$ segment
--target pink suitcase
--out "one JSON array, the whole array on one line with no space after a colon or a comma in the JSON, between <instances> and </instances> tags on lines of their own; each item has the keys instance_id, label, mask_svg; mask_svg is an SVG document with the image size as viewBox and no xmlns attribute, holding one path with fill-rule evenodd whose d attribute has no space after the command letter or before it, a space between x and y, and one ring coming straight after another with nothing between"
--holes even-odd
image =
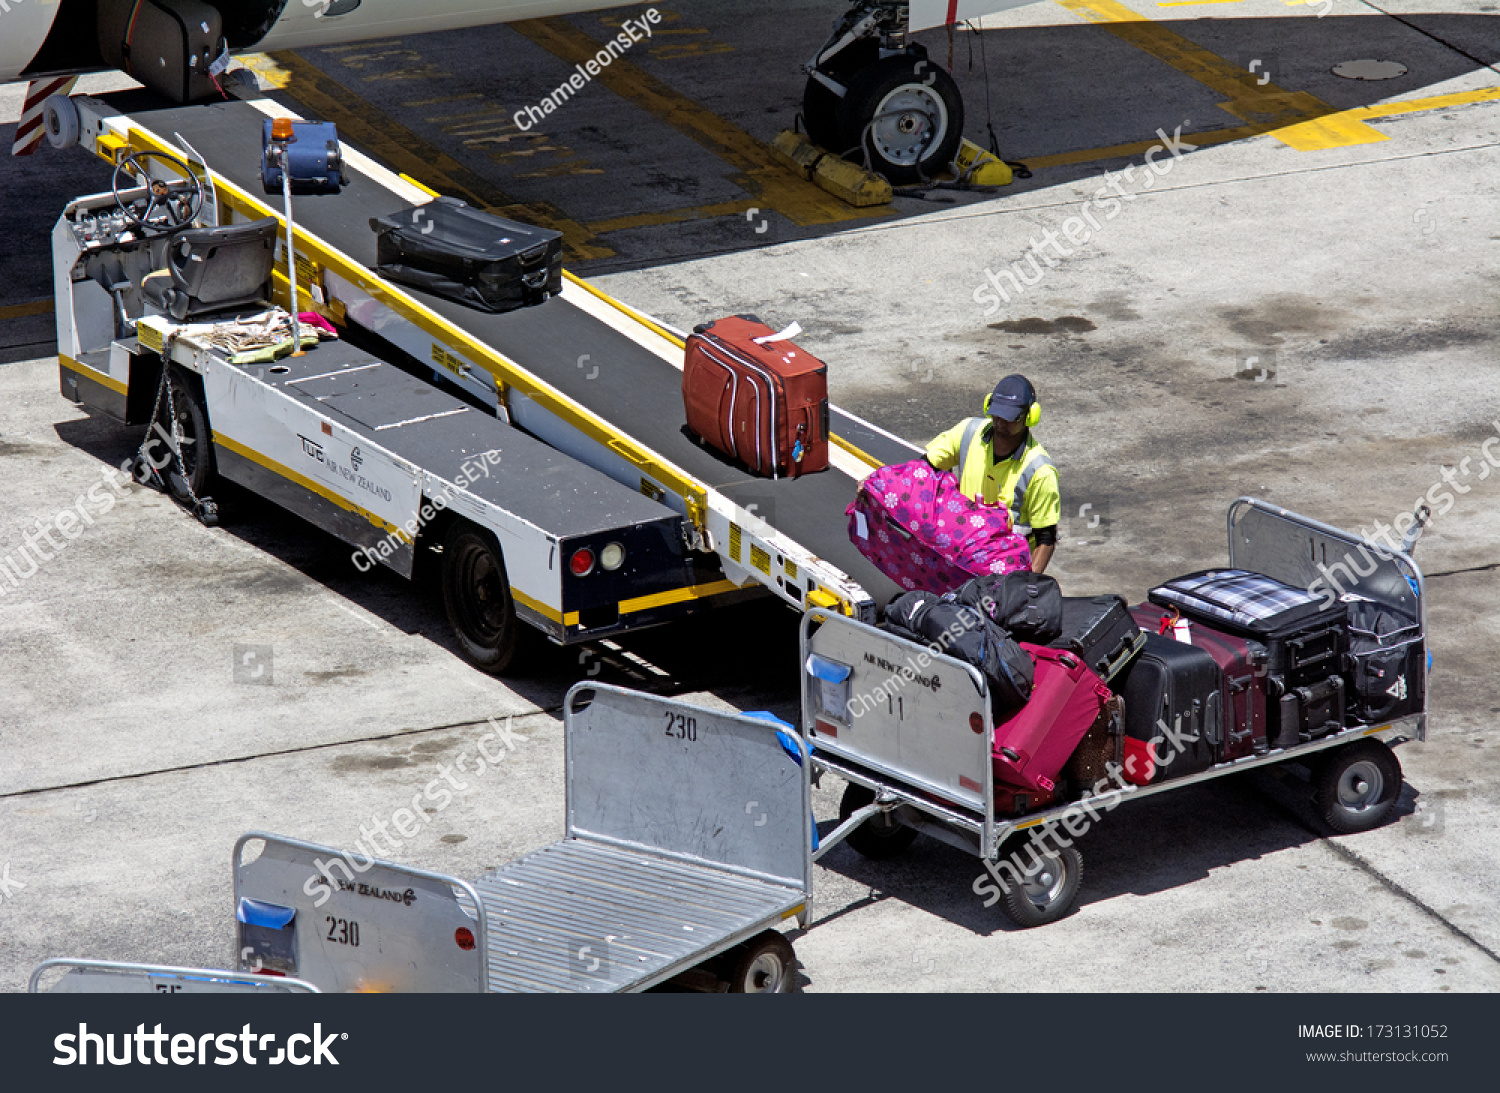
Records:
<instances>
[{"instance_id":1,"label":"pink suitcase","mask_svg":"<svg viewBox=\"0 0 1500 1093\"><path fill-rule=\"evenodd\" d=\"M1026 539L1012 531L1009 513L1004 507L982 506L962 495L952 473L934 470L924 459L877 469L862 482L855 499L846 510L851 541L866 558L905 590L943 593L953 590L975 576L1029 570L1032 560Z\"/></svg>"},{"instance_id":2,"label":"pink suitcase","mask_svg":"<svg viewBox=\"0 0 1500 1093\"><path fill-rule=\"evenodd\" d=\"M1031 698L1013 717L995 727L992 756L996 782L1047 792L1053 791L1056 777L1100 715L1112 693L1104 682L1072 652L1024 643L1020 644L1033 658L1037 670Z\"/></svg>"}]
</instances>

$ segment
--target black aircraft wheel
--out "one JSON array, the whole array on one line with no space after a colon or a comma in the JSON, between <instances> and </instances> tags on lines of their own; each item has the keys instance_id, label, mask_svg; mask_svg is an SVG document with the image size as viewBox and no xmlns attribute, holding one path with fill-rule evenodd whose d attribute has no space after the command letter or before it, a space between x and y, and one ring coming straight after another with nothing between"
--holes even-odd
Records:
<instances>
[{"instance_id":1,"label":"black aircraft wheel","mask_svg":"<svg viewBox=\"0 0 1500 1093\"><path fill-rule=\"evenodd\" d=\"M839 111L842 100L841 96L814 77L809 77L804 91L803 119L808 138L823 149L839 155L857 147L860 140L860 132L846 133L840 124ZM820 68L833 81L846 85L861 70L878 62L879 44L874 38L866 38L851 44Z\"/></svg>"},{"instance_id":2,"label":"black aircraft wheel","mask_svg":"<svg viewBox=\"0 0 1500 1093\"><path fill-rule=\"evenodd\" d=\"M872 815L846 837L846 842L862 856L876 861L895 857L906 851L919 834L915 829L902 825L890 811ZM842 798L840 806L840 822L845 821L857 811L875 801L875 793L862 785L849 784Z\"/></svg>"},{"instance_id":3,"label":"black aircraft wheel","mask_svg":"<svg viewBox=\"0 0 1500 1093\"><path fill-rule=\"evenodd\" d=\"M916 183L940 173L952 163L961 144L965 113L960 91L949 74L918 52L883 59L853 77L838 112L841 133L851 137L850 146L857 146L862 138L870 159L870 166L897 185Z\"/></svg>"},{"instance_id":4,"label":"black aircraft wheel","mask_svg":"<svg viewBox=\"0 0 1500 1093\"><path fill-rule=\"evenodd\" d=\"M148 438L147 454L178 500L191 503L193 497L203 498L213 483L215 466L207 411L194 383L175 367L169 375L170 410L166 398L161 401L159 420L160 433L154 428ZM180 462L170 454L172 446L163 437L163 433L171 437L180 456Z\"/></svg>"},{"instance_id":5,"label":"black aircraft wheel","mask_svg":"<svg viewBox=\"0 0 1500 1093\"><path fill-rule=\"evenodd\" d=\"M1021 878L1019 884L1007 874L1004 895L1004 906L1007 914L1019 927L1028 928L1047 924L1066 916L1076 903L1082 876L1082 856L1074 847L1041 849L1026 841L1016 841L1006 848L1012 852L1009 859L1019 867Z\"/></svg>"},{"instance_id":6,"label":"black aircraft wheel","mask_svg":"<svg viewBox=\"0 0 1500 1093\"><path fill-rule=\"evenodd\" d=\"M793 947L782 934L774 930L766 930L734 951L729 982L729 993L793 993L796 979L796 965Z\"/></svg>"},{"instance_id":7,"label":"black aircraft wheel","mask_svg":"<svg viewBox=\"0 0 1500 1093\"><path fill-rule=\"evenodd\" d=\"M472 525L457 522L446 539L443 550L442 587L445 609L465 659L481 670L497 675L505 671L515 658L520 635L520 628L500 548L492 535Z\"/></svg>"},{"instance_id":8,"label":"black aircraft wheel","mask_svg":"<svg viewBox=\"0 0 1500 1093\"><path fill-rule=\"evenodd\" d=\"M1393 751L1383 741L1367 738L1335 749L1314 772L1314 803L1319 817L1336 834L1350 834L1372 829L1387 819L1399 796L1402 779L1400 763Z\"/></svg>"}]
</instances>

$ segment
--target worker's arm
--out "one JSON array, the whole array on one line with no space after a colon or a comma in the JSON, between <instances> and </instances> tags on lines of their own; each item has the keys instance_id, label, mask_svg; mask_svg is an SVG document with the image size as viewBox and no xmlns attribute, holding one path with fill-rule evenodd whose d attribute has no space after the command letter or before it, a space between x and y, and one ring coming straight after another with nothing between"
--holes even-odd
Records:
<instances>
[{"instance_id":1,"label":"worker's arm","mask_svg":"<svg viewBox=\"0 0 1500 1093\"><path fill-rule=\"evenodd\" d=\"M1041 469L1032 479L1022 506L1022 522L1030 527L1033 559L1032 571L1040 574L1044 572L1055 551L1061 508L1056 469L1049 466Z\"/></svg>"},{"instance_id":2,"label":"worker's arm","mask_svg":"<svg viewBox=\"0 0 1500 1093\"><path fill-rule=\"evenodd\" d=\"M928 463L936 469L947 470L955 468L958 462L965 423L961 421L958 425L943 433L930 442L925 451L925 457Z\"/></svg>"}]
</instances>

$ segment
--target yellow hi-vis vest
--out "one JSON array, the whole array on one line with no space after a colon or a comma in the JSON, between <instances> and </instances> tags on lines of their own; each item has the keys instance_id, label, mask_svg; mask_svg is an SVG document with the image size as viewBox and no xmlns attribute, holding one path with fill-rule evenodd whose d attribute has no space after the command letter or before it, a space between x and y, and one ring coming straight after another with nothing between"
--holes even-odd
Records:
<instances>
[{"instance_id":1,"label":"yellow hi-vis vest","mask_svg":"<svg viewBox=\"0 0 1500 1093\"><path fill-rule=\"evenodd\" d=\"M1009 509L1013 526L1018 533L1028 536L1032 528L1057 526L1061 509L1057 471L1047 452L1028 429L1025 442L1015 458L996 460L992 443L979 440L980 431L989 422L984 418L970 418L937 437L927 446L927 460L938 469L958 469L960 493L983 504L1004 505Z\"/></svg>"}]
</instances>

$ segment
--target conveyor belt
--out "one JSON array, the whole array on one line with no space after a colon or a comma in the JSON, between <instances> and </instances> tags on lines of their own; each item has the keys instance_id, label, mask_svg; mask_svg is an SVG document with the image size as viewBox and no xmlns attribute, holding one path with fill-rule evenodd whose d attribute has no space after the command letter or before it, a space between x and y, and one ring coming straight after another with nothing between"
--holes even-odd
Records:
<instances>
[{"instance_id":1,"label":"conveyor belt","mask_svg":"<svg viewBox=\"0 0 1500 1093\"><path fill-rule=\"evenodd\" d=\"M507 865L473 883L482 901L488 939L488 990L495 992L575 991L612 992L647 986L700 961L705 953L771 924L805 901L802 891L706 866L586 840L567 839Z\"/></svg>"},{"instance_id":2,"label":"conveyor belt","mask_svg":"<svg viewBox=\"0 0 1500 1093\"><path fill-rule=\"evenodd\" d=\"M301 357L283 359L274 366L248 363L237 367L374 443L450 482L457 482L466 463L485 452L500 453L496 473L473 478L465 490L501 507L560 539L678 518L670 509L573 460L559 458L551 448L456 398L340 341L317 345Z\"/></svg>"},{"instance_id":3,"label":"conveyor belt","mask_svg":"<svg viewBox=\"0 0 1500 1093\"><path fill-rule=\"evenodd\" d=\"M563 299L501 315L487 314L407 288L412 296L671 463L757 515L790 539L835 565L861 585L881 608L901 590L862 556L849 541L844 511L856 492L852 479L835 468L797 479L772 480L755 477L691 439L685 431L681 409L681 373L668 362ZM166 109L137 92L108 98L111 105L170 143L179 132L217 172L253 194L262 194L259 173L263 113L243 101ZM351 170L350 184L341 195L296 198L297 224L366 266L374 265L376 239L368 220L406 208L408 203L373 180ZM899 445L865 428L851 442L878 458L900 450ZM578 361L587 353L591 368L580 368Z\"/></svg>"}]
</instances>

